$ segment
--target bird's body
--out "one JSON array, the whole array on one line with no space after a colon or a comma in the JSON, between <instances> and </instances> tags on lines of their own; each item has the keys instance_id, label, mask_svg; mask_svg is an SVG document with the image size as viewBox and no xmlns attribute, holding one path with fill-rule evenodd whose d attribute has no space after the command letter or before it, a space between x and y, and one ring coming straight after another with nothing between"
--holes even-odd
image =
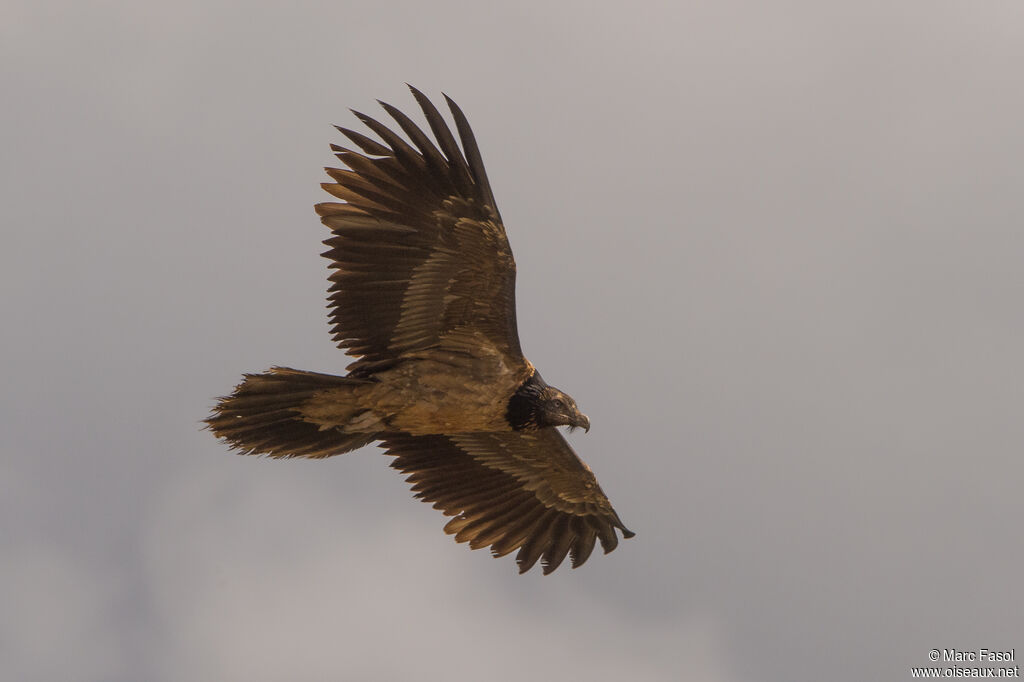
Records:
<instances>
[{"instance_id":1,"label":"bird's body","mask_svg":"<svg viewBox=\"0 0 1024 682\"><path fill-rule=\"evenodd\" d=\"M516 391L530 377L531 366L509 367L498 353L484 353L478 356L447 352L423 351L389 368L375 373L372 380L356 386L325 390L310 401L305 412L306 419L324 428L343 428L351 432L378 433L388 431L399 431L413 435L513 430L506 417L508 403ZM368 409L354 425L344 408L353 391L357 402Z\"/></svg>"},{"instance_id":2,"label":"bird's body","mask_svg":"<svg viewBox=\"0 0 1024 682\"><path fill-rule=\"evenodd\" d=\"M207 423L214 433L243 453L285 457L327 458L379 440L420 497L454 518L445 529L474 548L490 545L495 556L518 550L517 560L523 572L541 558L548 574L569 554L575 566L584 563L598 538L607 553L617 545L616 529L630 537L588 468L573 452L555 427L590 427L571 397L546 384L520 349L515 313L515 264L472 131L458 106L448 101L462 145L461 149L438 111L419 91L412 89L434 134L437 146L401 112L383 103L415 147L375 120L356 113L386 144L350 130L340 129L363 153L333 147L349 170L326 169L335 181L322 187L345 203L319 203L316 210L333 235L325 242L332 269L330 293L334 339L357 359L344 377L284 368L248 375L231 396L221 399Z\"/></svg>"}]
</instances>

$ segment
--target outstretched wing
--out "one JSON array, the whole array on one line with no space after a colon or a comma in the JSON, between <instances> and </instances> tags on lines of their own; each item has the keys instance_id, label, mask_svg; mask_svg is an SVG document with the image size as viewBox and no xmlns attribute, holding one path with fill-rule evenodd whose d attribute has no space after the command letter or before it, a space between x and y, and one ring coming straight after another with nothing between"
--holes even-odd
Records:
<instances>
[{"instance_id":1,"label":"outstretched wing","mask_svg":"<svg viewBox=\"0 0 1024 682\"><path fill-rule=\"evenodd\" d=\"M387 104L380 103L408 137L412 145L383 124L358 112L354 112L383 142L378 142L350 129L338 128L361 152L331 145L348 170L326 169L335 182L322 185L326 191L348 203L321 203L315 208L334 235L324 243L331 248L323 255L331 260L330 314L335 342L359 359L350 368L354 373L386 366L402 355L431 348L443 348L450 334L454 340L450 349L465 352L465 339L483 339L514 363L523 362L516 325L514 292L515 264L472 131L459 107L446 96L461 142L461 148L439 112L423 94L409 86L422 109L437 144L401 112Z\"/></svg>"},{"instance_id":2,"label":"outstretched wing","mask_svg":"<svg viewBox=\"0 0 1024 682\"><path fill-rule=\"evenodd\" d=\"M634 536L622 523L591 472L556 429L548 428L533 432L495 432L429 436L389 435L383 440L389 454L397 456L392 466L406 473L415 495L453 518L444 528L460 542L467 542L474 549L489 545L494 556L502 556L518 549L517 562L521 573L528 570L541 558L544 575L554 571L568 554L574 568L585 563L598 539L607 554L619 544L616 528L627 538Z\"/></svg>"}]
</instances>

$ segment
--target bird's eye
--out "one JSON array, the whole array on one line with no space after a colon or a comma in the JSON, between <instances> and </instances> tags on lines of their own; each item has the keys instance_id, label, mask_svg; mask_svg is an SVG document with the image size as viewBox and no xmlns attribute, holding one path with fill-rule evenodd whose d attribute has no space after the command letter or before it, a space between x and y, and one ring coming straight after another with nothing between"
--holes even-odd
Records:
<instances>
[{"instance_id":1,"label":"bird's eye","mask_svg":"<svg viewBox=\"0 0 1024 682\"><path fill-rule=\"evenodd\" d=\"M555 399L553 402L554 407L558 409L560 409L564 408L564 404L562 400L560 399Z\"/></svg>"}]
</instances>

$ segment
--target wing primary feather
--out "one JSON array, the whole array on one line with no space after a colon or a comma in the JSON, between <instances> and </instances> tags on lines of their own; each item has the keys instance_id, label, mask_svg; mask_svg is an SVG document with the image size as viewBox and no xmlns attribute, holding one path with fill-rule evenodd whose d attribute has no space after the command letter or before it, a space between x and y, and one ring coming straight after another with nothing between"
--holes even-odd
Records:
<instances>
[{"instance_id":1,"label":"wing primary feather","mask_svg":"<svg viewBox=\"0 0 1024 682\"><path fill-rule=\"evenodd\" d=\"M518 553L516 559L520 573L524 573L530 569L541 556L549 544L552 526L551 519L558 514L553 510L548 510L534 525L532 533L523 544Z\"/></svg>"},{"instance_id":2,"label":"wing primary feather","mask_svg":"<svg viewBox=\"0 0 1024 682\"><path fill-rule=\"evenodd\" d=\"M363 134L340 126L333 126L366 153L371 155L384 157L393 155L392 150Z\"/></svg>"},{"instance_id":3,"label":"wing primary feather","mask_svg":"<svg viewBox=\"0 0 1024 682\"><path fill-rule=\"evenodd\" d=\"M554 571L561 564L571 547L573 539L573 535L570 529L570 516L561 513L552 526L551 534L553 538L542 556L543 575L547 575Z\"/></svg>"},{"instance_id":4,"label":"wing primary feather","mask_svg":"<svg viewBox=\"0 0 1024 682\"><path fill-rule=\"evenodd\" d=\"M538 520L547 513L547 509L539 504L537 504L513 524L508 527L502 537L491 546L491 552L493 556L498 557L503 556L519 548L531 534Z\"/></svg>"},{"instance_id":5,"label":"wing primary feather","mask_svg":"<svg viewBox=\"0 0 1024 682\"><path fill-rule=\"evenodd\" d=\"M576 568L582 565L589 558L595 545L597 536L596 531L592 528L580 517L575 517L572 522L576 536L570 551L571 562L572 568Z\"/></svg>"},{"instance_id":6,"label":"wing primary feather","mask_svg":"<svg viewBox=\"0 0 1024 682\"><path fill-rule=\"evenodd\" d=\"M456 103L449 96L443 95L452 113L473 178L486 202L498 215L498 208L485 171L480 151L471 128L465 115Z\"/></svg>"},{"instance_id":7,"label":"wing primary feather","mask_svg":"<svg viewBox=\"0 0 1024 682\"><path fill-rule=\"evenodd\" d=\"M335 156L354 171L366 176L385 182L399 190L404 190L404 184L401 177L395 177L390 171L398 170L398 166L389 167L382 163L380 159L374 160L364 155L333 143L330 148L336 152ZM399 175L404 176L404 172Z\"/></svg>"},{"instance_id":8,"label":"wing primary feather","mask_svg":"<svg viewBox=\"0 0 1024 682\"><path fill-rule=\"evenodd\" d=\"M613 526L606 521L600 520L596 522L596 530L603 550L605 554L609 553L617 547L618 543L618 537Z\"/></svg>"},{"instance_id":9,"label":"wing primary feather","mask_svg":"<svg viewBox=\"0 0 1024 682\"><path fill-rule=\"evenodd\" d=\"M390 104L377 100L385 110L399 125L421 152L432 172L444 176L449 176L448 164L442 155L415 123L399 110Z\"/></svg>"},{"instance_id":10,"label":"wing primary feather","mask_svg":"<svg viewBox=\"0 0 1024 682\"><path fill-rule=\"evenodd\" d=\"M439 112L430 100L421 92L413 86L407 84L421 108L436 139L447 159L452 172L452 177L460 191L465 194L470 195L473 184L471 174L464 156L448 126Z\"/></svg>"},{"instance_id":11,"label":"wing primary feather","mask_svg":"<svg viewBox=\"0 0 1024 682\"><path fill-rule=\"evenodd\" d=\"M425 173L426 165L422 156L417 151L398 135L386 126L370 116L357 112L353 112L365 125L378 135L393 151L392 155L410 171L410 176L422 181L433 180L429 173Z\"/></svg>"}]
</instances>

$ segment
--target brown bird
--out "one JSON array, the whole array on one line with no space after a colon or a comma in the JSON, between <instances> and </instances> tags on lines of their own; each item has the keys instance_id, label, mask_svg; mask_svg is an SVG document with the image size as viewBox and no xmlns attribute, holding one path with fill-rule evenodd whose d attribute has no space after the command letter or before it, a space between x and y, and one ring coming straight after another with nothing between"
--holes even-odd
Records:
<instances>
[{"instance_id":1,"label":"brown bird","mask_svg":"<svg viewBox=\"0 0 1024 682\"><path fill-rule=\"evenodd\" d=\"M321 203L315 209L332 234L325 242L331 270L329 304L334 340L355 359L344 377L276 367L263 374L247 374L230 397L221 398L206 422L213 433L243 454L319 458L341 454L378 440L394 459L391 466L407 474L415 495L451 517L444 530L473 549L488 546L496 557L515 551L520 572L526 572L541 558L544 574L552 572L569 555L574 568L586 561L598 539L606 554L618 546L617 528L625 538L634 536L622 523L595 478L555 427L590 428L590 422L567 394L545 383L519 347L514 294L515 264L475 138L461 109L445 95L461 142L461 148L440 113L424 95L410 85L437 145L402 112L381 102L412 144L378 121L353 112L382 142L345 128L338 128L360 151L331 145L348 170L325 169L334 182L321 186L344 203Z\"/></svg>"}]
</instances>

